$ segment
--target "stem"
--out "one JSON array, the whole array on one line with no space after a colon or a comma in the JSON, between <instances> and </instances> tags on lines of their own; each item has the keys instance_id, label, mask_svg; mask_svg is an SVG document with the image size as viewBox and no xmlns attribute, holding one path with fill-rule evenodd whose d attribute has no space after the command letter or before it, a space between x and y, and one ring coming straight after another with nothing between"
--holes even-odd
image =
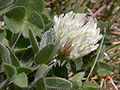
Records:
<instances>
[{"instance_id":1,"label":"stem","mask_svg":"<svg viewBox=\"0 0 120 90\"><path fill-rule=\"evenodd\" d=\"M30 48L32 47L30 46L31 47L23 48L14 49L15 53L20 53L25 51L29 49Z\"/></svg>"},{"instance_id":2,"label":"stem","mask_svg":"<svg viewBox=\"0 0 120 90\"><path fill-rule=\"evenodd\" d=\"M91 74L92 73L97 62L102 48L105 36L105 32L102 39L102 40L100 44L100 45L97 56L96 57L92 67L87 77L86 81L88 81ZM105 31L106 33L106 30Z\"/></svg>"},{"instance_id":3,"label":"stem","mask_svg":"<svg viewBox=\"0 0 120 90\"><path fill-rule=\"evenodd\" d=\"M14 48L21 34L22 33L20 33L16 34L16 35L12 37L12 39L10 43L10 47L13 48Z\"/></svg>"}]
</instances>

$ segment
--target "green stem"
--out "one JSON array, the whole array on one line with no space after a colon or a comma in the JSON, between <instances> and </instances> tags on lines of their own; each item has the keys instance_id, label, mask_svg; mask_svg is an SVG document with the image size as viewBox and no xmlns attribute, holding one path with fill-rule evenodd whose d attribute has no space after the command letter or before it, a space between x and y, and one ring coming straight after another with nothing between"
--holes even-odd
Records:
<instances>
[{"instance_id":1,"label":"green stem","mask_svg":"<svg viewBox=\"0 0 120 90\"><path fill-rule=\"evenodd\" d=\"M16 34L16 35L12 37L12 39L10 43L10 47L13 48L14 48L21 34L22 33L20 33Z\"/></svg>"},{"instance_id":2,"label":"green stem","mask_svg":"<svg viewBox=\"0 0 120 90\"><path fill-rule=\"evenodd\" d=\"M102 40L100 44L100 45L97 56L96 57L92 67L87 77L86 81L88 81L90 76L91 76L91 72L92 73L97 62L101 51L102 49L103 44L105 36L105 32L102 39ZM106 28L105 31L106 33Z\"/></svg>"},{"instance_id":3,"label":"green stem","mask_svg":"<svg viewBox=\"0 0 120 90\"><path fill-rule=\"evenodd\" d=\"M15 53L20 53L25 51L30 48L31 48L31 46L27 48L24 48L14 49Z\"/></svg>"}]
</instances>

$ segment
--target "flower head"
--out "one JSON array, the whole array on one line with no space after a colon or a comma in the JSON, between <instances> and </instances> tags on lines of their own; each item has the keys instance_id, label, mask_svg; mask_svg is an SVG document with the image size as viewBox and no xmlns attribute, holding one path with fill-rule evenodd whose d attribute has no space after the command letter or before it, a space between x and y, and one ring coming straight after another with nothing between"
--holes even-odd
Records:
<instances>
[{"instance_id":1,"label":"flower head","mask_svg":"<svg viewBox=\"0 0 120 90\"><path fill-rule=\"evenodd\" d=\"M59 39L60 41L60 45L59 50L61 54L65 57L69 59L73 59L78 58L84 56L97 49L99 45L99 44L96 43L102 38L102 35L100 34L100 30L101 29L97 28L97 24L95 22L94 18L90 17L87 21L86 14L82 13L73 13L71 10L71 12L64 14L59 15L61 16L54 16L54 25L53 29L55 36L56 40Z\"/></svg>"}]
</instances>

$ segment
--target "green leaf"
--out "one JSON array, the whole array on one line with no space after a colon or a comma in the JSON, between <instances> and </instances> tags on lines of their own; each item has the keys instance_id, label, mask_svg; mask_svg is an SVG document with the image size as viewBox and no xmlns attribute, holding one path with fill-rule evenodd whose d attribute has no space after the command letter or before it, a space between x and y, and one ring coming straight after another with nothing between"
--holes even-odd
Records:
<instances>
[{"instance_id":1,"label":"green leaf","mask_svg":"<svg viewBox=\"0 0 120 90\"><path fill-rule=\"evenodd\" d=\"M25 67L21 67L17 69L17 73L19 74L25 72L23 73L28 74L32 72L32 69Z\"/></svg>"},{"instance_id":2,"label":"green leaf","mask_svg":"<svg viewBox=\"0 0 120 90\"><path fill-rule=\"evenodd\" d=\"M109 65L105 63L99 62L98 66L99 64L99 66L97 70L98 75L101 76L110 75L112 72L112 67Z\"/></svg>"},{"instance_id":3,"label":"green leaf","mask_svg":"<svg viewBox=\"0 0 120 90\"><path fill-rule=\"evenodd\" d=\"M47 90L45 83L45 82L44 78L41 78L35 83L37 90Z\"/></svg>"},{"instance_id":4,"label":"green leaf","mask_svg":"<svg viewBox=\"0 0 120 90\"><path fill-rule=\"evenodd\" d=\"M69 80L77 82L80 82L81 83L83 76L84 78L85 73L84 72L80 72L78 73L72 77L70 78L69 79Z\"/></svg>"},{"instance_id":5,"label":"green leaf","mask_svg":"<svg viewBox=\"0 0 120 90\"><path fill-rule=\"evenodd\" d=\"M71 90L83 90L81 89L80 88L81 84L73 81L70 82L72 82L72 86L73 86Z\"/></svg>"},{"instance_id":6,"label":"green leaf","mask_svg":"<svg viewBox=\"0 0 120 90\"><path fill-rule=\"evenodd\" d=\"M80 70L82 65L83 65L83 62L81 58L77 58L79 59L75 59L71 61L72 66L76 68L75 69L76 71Z\"/></svg>"},{"instance_id":7,"label":"green leaf","mask_svg":"<svg viewBox=\"0 0 120 90\"><path fill-rule=\"evenodd\" d=\"M6 36L6 32L4 30L0 29L0 42L2 42L2 41Z\"/></svg>"},{"instance_id":8,"label":"green leaf","mask_svg":"<svg viewBox=\"0 0 120 90\"><path fill-rule=\"evenodd\" d=\"M74 9L75 14L76 13L84 13L85 11L86 10L82 7L78 7L80 8Z\"/></svg>"},{"instance_id":9,"label":"green leaf","mask_svg":"<svg viewBox=\"0 0 120 90\"><path fill-rule=\"evenodd\" d=\"M40 14L43 10L44 8L44 4L43 0L18 0L17 4L15 5L18 6L23 6L27 9L27 13L25 14L29 15L32 11L35 11Z\"/></svg>"},{"instance_id":10,"label":"green leaf","mask_svg":"<svg viewBox=\"0 0 120 90\"><path fill-rule=\"evenodd\" d=\"M34 82L33 80L32 85L36 85L36 87L38 90L46 90L45 87L46 89L44 78L46 76L50 69L47 65L43 64L39 66L35 76ZM42 89L40 89L40 88L41 88Z\"/></svg>"},{"instance_id":11,"label":"green leaf","mask_svg":"<svg viewBox=\"0 0 120 90\"><path fill-rule=\"evenodd\" d=\"M60 89L67 89L68 90L72 88L72 83L71 82L67 80L62 78L52 77L47 77L46 79L45 77L45 82L47 87L49 88L53 88L57 89L55 88Z\"/></svg>"},{"instance_id":12,"label":"green leaf","mask_svg":"<svg viewBox=\"0 0 120 90\"><path fill-rule=\"evenodd\" d=\"M46 46L52 44L56 43L54 41L54 34L52 30L49 30L45 32L42 36L42 38L40 44L40 49L41 49Z\"/></svg>"},{"instance_id":13,"label":"green leaf","mask_svg":"<svg viewBox=\"0 0 120 90\"><path fill-rule=\"evenodd\" d=\"M7 12L7 10L8 12L13 5L14 1L15 0L0 0L0 15Z\"/></svg>"},{"instance_id":14,"label":"green leaf","mask_svg":"<svg viewBox=\"0 0 120 90\"><path fill-rule=\"evenodd\" d=\"M33 12L28 16L27 21L33 24L42 29L44 29L45 25L44 27L44 22L42 16L40 15L36 12Z\"/></svg>"},{"instance_id":15,"label":"green leaf","mask_svg":"<svg viewBox=\"0 0 120 90\"><path fill-rule=\"evenodd\" d=\"M16 20L21 21L25 18L25 13L26 11L24 7L23 7L17 6L19 7L15 7L9 11L9 12L5 14L8 18L11 18Z\"/></svg>"},{"instance_id":16,"label":"green leaf","mask_svg":"<svg viewBox=\"0 0 120 90\"><path fill-rule=\"evenodd\" d=\"M101 27L99 28L104 29L105 26L106 28L107 24L107 23L103 21L99 21L98 23L98 27Z\"/></svg>"},{"instance_id":17,"label":"green leaf","mask_svg":"<svg viewBox=\"0 0 120 90\"><path fill-rule=\"evenodd\" d=\"M17 72L16 68L12 65L8 64L3 64L4 70L6 74L9 78L14 78L16 76Z\"/></svg>"},{"instance_id":18,"label":"green leaf","mask_svg":"<svg viewBox=\"0 0 120 90\"><path fill-rule=\"evenodd\" d=\"M36 81L45 76L46 76L49 70L49 67L47 65L43 64L41 65L40 65L36 73L35 77L35 81Z\"/></svg>"},{"instance_id":19,"label":"green leaf","mask_svg":"<svg viewBox=\"0 0 120 90\"><path fill-rule=\"evenodd\" d=\"M10 53L8 49L1 43L0 44L0 56L2 60L2 62L7 64L11 64Z\"/></svg>"},{"instance_id":20,"label":"green leaf","mask_svg":"<svg viewBox=\"0 0 120 90\"><path fill-rule=\"evenodd\" d=\"M28 32L30 28L32 29L34 34L36 35L34 36L40 36L44 28L44 23L41 16L39 14L35 12L31 12L31 14L29 14L27 18L24 22L24 27L22 28L23 30L23 36L27 38L29 37L29 32Z\"/></svg>"},{"instance_id":21,"label":"green leaf","mask_svg":"<svg viewBox=\"0 0 120 90\"><path fill-rule=\"evenodd\" d=\"M32 48L27 48L27 49L23 54L20 60L20 62L23 68L24 67L31 67L31 66L33 63L33 58L34 54Z\"/></svg>"},{"instance_id":22,"label":"green leaf","mask_svg":"<svg viewBox=\"0 0 120 90\"><path fill-rule=\"evenodd\" d=\"M47 52L49 53L50 57L49 56L47 60L51 60L55 55L57 52L59 48L59 40L56 40L55 42L54 35L54 34L52 30L49 30L45 32L42 37L40 44L40 49L41 51L45 49L46 51L46 48L50 47L49 46L53 48L53 50L51 49L50 54L48 50ZM38 53L38 55L39 55L39 54ZM37 57L37 56L36 55L36 57ZM38 58L39 58L39 57L38 56ZM47 57L46 56L46 58L47 58ZM46 62L47 62L47 61L46 60ZM43 64L44 64L44 63L43 62Z\"/></svg>"},{"instance_id":23,"label":"green leaf","mask_svg":"<svg viewBox=\"0 0 120 90\"><path fill-rule=\"evenodd\" d=\"M29 14L26 18L25 16L26 10L25 8L21 6L22 7L18 6L20 7L16 7L12 9L12 10L7 13L6 12L6 16L4 16L4 18L7 28L10 29L11 32L15 33L19 33L21 31L24 37L28 38L29 37L29 33L28 32L31 27L33 31L35 35L36 36L40 36L40 35L42 31L41 27L42 29L44 26L44 24L41 16L35 12L31 12L31 14Z\"/></svg>"},{"instance_id":24,"label":"green leaf","mask_svg":"<svg viewBox=\"0 0 120 90\"><path fill-rule=\"evenodd\" d=\"M63 66L57 66L52 68L54 69L52 69L55 75L55 76L64 78L68 78L68 69L65 65Z\"/></svg>"},{"instance_id":25,"label":"green leaf","mask_svg":"<svg viewBox=\"0 0 120 90\"><path fill-rule=\"evenodd\" d=\"M8 13L7 12L5 17L4 15L4 20L8 29L10 29L11 32L16 33L20 32L23 24L23 20L26 12L24 7L16 7L14 8L10 11Z\"/></svg>"},{"instance_id":26,"label":"green leaf","mask_svg":"<svg viewBox=\"0 0 120 90\"><path fill-rule=\"evenodd\" d=\"M28 79L26 74L25 73L21 73L19 74L15 77L14 82L17 86L22 87L23 87L23 88L28 86L28 82L27 79Z\"/></svg>"},{"instance_id":27,"label":"green leaf","mask_svg":"<svg viewBox=\"0 0 120 90\"><path fill-rule=\"evenodd\" d=\"M5 38L2 40L2 44L5 46L8 46L9 44L8 40Z\"/></svg>"},{"instance_id":28,"label":"green leaf","mask_svg":"<svg viewBox=\"0 0 120 90\"><path fill-rule=\"evenodd\" d=\"M80 72L78 73L72 77L68 79L71 80L73 84L73 88L76 89L80 88L80 87L82 84L82 78L84 77L85 73L84 72Z\"/></svg>"},{"instance_id":29,"label":"green leaf","mask_svg":"<svg viewBox=\"0 0 120 90\"><path fill-rule=\"evenodd\" d=\"M48 17L47 13L42 13L42 17L44 21L45 24L49 24L47 23L51 22L51 20L49 16Z\"/></svg>"},{"instance_id":30,"label":"green leaf","mask_svg":"<svg viewBox=\"0 0 120 90\"><path fill-rule=\"evenodd\" d=\"M44 29L42 29L35 25L27 21L24 21L24 25L22 29L23 33L22 33L25 38L28 38L29 36L29 32L28 34L30 27L32 29L34 34L36 35L34 36L40 36L43 30ZM38 20L40 20L39 18Z\"/></svg>"},{"instance_id":31,"label":"green leaf","mask_svg":"<svg viewBox=\"0 0 120 90\"><path fill-rule=\"evenodd\" d=\"M32 46L33 49L35 54L39 52L39 47L35 36L32 30L33 29L29 29L29 38L31 42Z\"/></svg>"},{"instance_id":32,"label":"green leaf","mask_svg":"<svg viewBox=\"0 0 120 90\"><path fill-rule=\"evenodd\" d=\"M100 87L96 84L91 82L84 82L83 87L82 85L83 89L84 90L98 90L99 88Z\"/></svg>"},{"instance_id":33,"label":"green leaf","mask_svg":"<svg viewBox=\"0 0 120 90\"><path fill-rule=\"evenodd\" d=\"M14 52L12 51L10 47L8 47L9 51L10 51L10 55L12 64L13 65L16 67L21 67L20 63Z\"/></svg>"},{"instance_id":34,"label":"green leaf","mask_svg":"<svg viewBox=\"0 0 120 90\"><path fill-rule=\"evenodd\" d=\"M84 13L85 11L84 7L81 7L80 3L81 4L79 1L80 0L76 0L76 2L74 6L73 11L77 13Z\"/></svg>"},{"instance_id":35,"label":"green leaf","mask_svg":"<svg viewBox=\"0 0 120 90\"><path fill-rule=\"evenodd\" d=\"M52 56L51 52L52 53L55 46L52 44L50 45L49 45L40 50L38 54L35 56L35 60L37 64L46 64L51 58L51 54Z\"/></svg>"},{"instance_id":36,"label":"green leaf","mask_svg":"<svg viewBox=\"0 0 120 90\"><path fill-rule=\"evenodd\" d=\"M101 76L110 75L111 73L111 71L110 71L105 68L99 68L97 71L99 76Z\"/></svg>"},{"instance_id":37,"label":"green leaf","mask_svg":"<svg viewBox=\"0 0 120 90\"><path fill-rule=\"evenodd\" d=\"M27 48L30 44L30 42L28 38L22 38L16 43L16 47L19 48Z\"/></svg>"}]
</instances>

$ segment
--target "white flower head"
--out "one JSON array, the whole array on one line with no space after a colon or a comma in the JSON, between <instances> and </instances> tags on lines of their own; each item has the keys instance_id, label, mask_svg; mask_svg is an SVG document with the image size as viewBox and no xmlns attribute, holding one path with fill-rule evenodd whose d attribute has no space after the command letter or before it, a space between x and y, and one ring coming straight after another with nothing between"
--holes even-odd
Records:
<instances>
[{"instance_id":1,"label":"white flower head","mask_svg":"<svg viewBox=\"0 0 120 90\"><path fill-rule=\"evenodd\" d=\"M99 45L99 44L96 43L102 38L102 35L100 34L100 30L101 29L97 28L97 23L95 23L95 21L93 17L90 17L88 21L86 15L87 14L81 13L73 13L71 10L71 12L64 14L59 15L61 16L54 16L54 25L53 29L55 36L56 41L58 38L60 42L60 45L59 50L61 54L65 57L69 59L73 59L78 58L84 56L97 49Z\"/></svg>"}]
</instances>

